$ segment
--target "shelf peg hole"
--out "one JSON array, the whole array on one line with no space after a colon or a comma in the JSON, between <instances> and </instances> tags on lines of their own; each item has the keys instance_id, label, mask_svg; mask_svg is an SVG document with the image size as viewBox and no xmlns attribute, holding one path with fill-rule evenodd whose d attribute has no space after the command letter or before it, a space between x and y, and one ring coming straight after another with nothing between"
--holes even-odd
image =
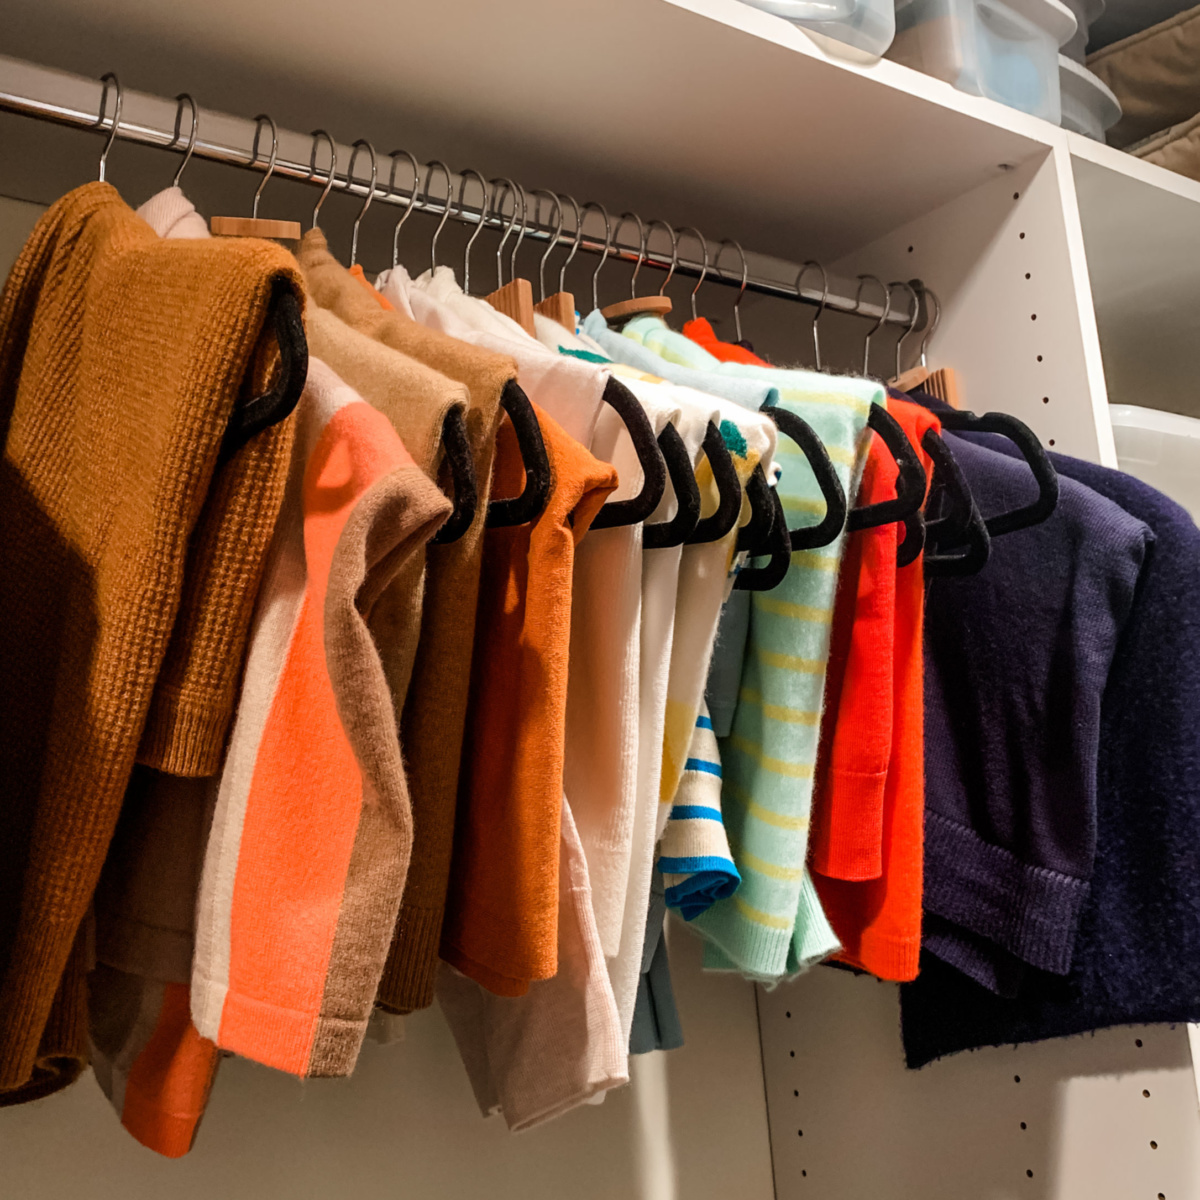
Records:
<instances>
[{"instance_id":1,"label":"shelf peg hole","mask_svg":"<svg viewBox=\"0 0 1200 1200\"><path fill-rule=\"evenodd\" d=\"M1037 318L1037 314L1035 314L1037 313L1031 314L1031 320L1036 322Z\"/></svg>"},{"instance_id":2,"label":"shelf peg hole","mask_svg":"<svg viewBox=\"0 0 1200 1200\"><path fill-rule=\"evenodd\" d=\"M794 1089L793 1095L797 1098L799 1097L799 1093L798 1089Z\"/></svg>"},{"instance_id":3,"label":"shelf peg hole","mask_svg":"<svg viewBox=\"0 0 1200 1200\"><path fill-rule=\"evenodd\" d=\"M1026 1174L1028 1178L1033 1178L1033 1169L1027 1169Z\"/></svg>"},{"instance_id":4,"label":"shelf peg hole","mask_svg":"<svg viewBox=\"0 0 1200 1200\"><path fill-rule=\"evenodd\" d=\"M796 1057L795 1056L795 1052L796 1051L793 1050L789 1051L789 1056L792 1058Z\"/></svg>"},{"instance_id":5,"label":"shelf peg hole","mask_svg":"<svg viewBox=\"0 0 1200 1200\"><path fill-rule=\"evenodd\" d=\"M1024 232L1020 232L1019 237L1023 241L1026 237L1026 233Z\"/></svg>"},{"instance_id":6,"label":"shelf peg hole","mask_svg":"<svg viewBox=\"0 0 1200 1200\"><path fill-rule=\"evenodd\" d=\"M1156 1140L1151 1140L1149 1144L1151 1149L1158 1150L1158 1144Z\"/></svg>"},{"instance_id":7,"label":"shelf peg hole","mask_svg":"<svg viewBox=\"0 0 1200 1200\"><path fill-rule=\"evenodd\" d=\"M1143 1047L1143 1040L1139 1038L1135 1040L1135 1045L1138 1049Z\"/></svg>"},{"instance_id":8,"label":"shelf peg hole","mask_svg":"<svg viewBox=\"0 0 1200 1200\"><path fill-rule=\"evenodd\" d=\"M1020 198L1020 194L1019 192L1015 192L1014 191L1013 196L1014 201L1019 199Z\"/></svg>"},{"instance_id":9,"label":"shelf peg hole","mask_svg":"<svg viewBox=\"0 0 1200 1200\"><path fill-rule=\"evenodd\" d=\"M1143 1089L1142 1094L1144 1098L1149 1098L1151 1094L1148 1089Z\"/></svg>"},{"instance_id":10,"label":"shelf peg hole","mask_svg":"<svg viewBox=\"0 0 1200 1200\"><path fill-rule=\"evenodd\" d=\"M1013 1079L1015 1083L1019 1084L1021 1081L1021 1077L1018 1075L1014 1075Z\"/></svg>"},{"instance_id":11,"label":"shelf peg hole","mask_svg":"<svg viewBox=\"0 0 1200 1200\"><path fill-rule=\"evenodd\" d=\"M1043 356L1039 354L1038 356L1037 354L1037 360L1039 363L1043 361Z\"/></svg>"},{"instance_id":12,"label":"shelf peg hole","mask_svg":"<svg viewBox=\"0 0 1200 1200\"><path fill-rule=\"evenodd\" d=\"M1022 1130L1026 1130L1027 1128L1027 1123L1023 1121L1019 1123Z\"/></svg>"},{"instance_id":13,"label":"shelf peg hole","mask_svg":"<svg viewBox=\"0 0 1200 1200\"><path fill-rule=\"evenodd\" d=\"M1043 398L1043 402L1044 404L1048 404L1050 402L1050 398L1048 396L1044 396Z\"/></svg>"},{"instance_id":14,"label":"shelf peg hole","mask_svg":"<svg viewBox=\"0 0 1200 1200\"><path fill-rule=\"evenodd\" d=\"M1024 276L1026 280L1030 280L1031 278L1031 273L1026 271L1025 276Z\"/></svg>"},{"instance_id":15,"label":"shelf peg hole","mask_svg":"<svg viewBox=\"0 0 1200 1200\"><path fill-rule=\"evenodd\" d=\"M1051 438L1048 443L1052 448L1056 443L1055 439Z\"/></svg>"}]
</instances>

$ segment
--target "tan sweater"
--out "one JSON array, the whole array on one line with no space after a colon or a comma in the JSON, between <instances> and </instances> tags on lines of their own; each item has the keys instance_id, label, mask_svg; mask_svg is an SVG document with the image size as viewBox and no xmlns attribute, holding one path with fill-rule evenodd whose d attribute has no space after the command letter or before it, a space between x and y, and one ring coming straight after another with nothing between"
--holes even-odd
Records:
<instances>
[{"instance_id":1,"label":"tan sweater","mask_svg":"<svg viewBox=\"0 0 1200 1200\"><path fill-rule=\"evenodd\" d=\"M405 749L414 822L413 853L395 938L378 997L383 1006L397 1012L411 1012L432 1004L454 833L456 793L468 694L483 537L503 386L517 374L514 362L421 326L399 312L385 309L377 296L333 258L319 229L304 237L297 255L313 300L361 332L467 386L470 404L467 421L476 471L479 501L475 520L463 538L446 546L429 546L420 639L400 731Z\"/></svg>"},{"instance_id":2,"label":"tan sweater","mask_svg":"<svg viewBox=\"0 0 1200 1200\"><path fill-rule=\"evenodd\" d=\"M119 811L180 605L189 541L206 503L223 434L259 345L274 277L285 277L302 289L290 255L270 243L248 240L203 243L161 241L106 184L91 183L67 195L42 216L0 296L0 433L5 443L0 485L0 678L21 703L0 706L0 777L5 778L5 803L0 810L0 1088L44 1092L71 1080L83 1060L85 943L77 939Z\"/></svg>"}]
</instances>

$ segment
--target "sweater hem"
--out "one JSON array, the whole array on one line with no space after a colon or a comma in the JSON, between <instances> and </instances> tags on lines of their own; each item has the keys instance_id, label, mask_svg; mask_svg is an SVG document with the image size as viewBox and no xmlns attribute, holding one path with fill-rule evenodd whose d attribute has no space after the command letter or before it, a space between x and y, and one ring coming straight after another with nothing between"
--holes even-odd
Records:
<instances>
[{"instance_id":1,"label":"sweater hem","mask_svg":"<svg viewBox=\"0 0 1200 1200\"><path fill-rule=\"evenodd\" d=\"M435 996L443 918L443 908L422 908L402 904L391 949L377 993L377 1004L390 1013L405 1015L431 1006Z\"/></svg>"},{"instance_id":2,"label":"sweater hem","mask_svg":"<svg viewBox=\"0 0 1200 1200\"><path fill-rule=\"evenodd\" d=\"M925 821L925 854L926 858L924 907L933 913L993 943L1035 967L1061 976L1069 973L1080 914L1090 890L1089 881L1023 862L1008 849L984 842L972 829L929 809Z\"/></svg>"}]
</instances>

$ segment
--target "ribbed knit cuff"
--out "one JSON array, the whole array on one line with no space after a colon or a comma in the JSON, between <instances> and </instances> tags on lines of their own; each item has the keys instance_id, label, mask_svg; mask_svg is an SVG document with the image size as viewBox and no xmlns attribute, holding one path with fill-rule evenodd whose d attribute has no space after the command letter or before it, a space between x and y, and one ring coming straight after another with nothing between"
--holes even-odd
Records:
<instances>
[{"instance_id":1,"label":"ribbed knit cuff","mask_svg":"<svg viewBox=\"0 0 1200 1200\"><path fill-rule=\"evenodd\" d=\"M707 940L717 947L738 971L749 977L765 981L778 980L786 973L793 928L791 921L784 929L763 925L741 911L738 905L739 898L736 894L731 899L719 902L692 922L692 927L700 929ZM707 954L705 969L726 969L720 966L710 968Z\"/></svg>"},{"instance_id":2,"label":"ribbed knit cuff","mask_svg":"<svg viewBox=\"0 0 1200 1200\"><path fill-rule=\"evenodd\" d=\"M402 904L399 913L396 932L377 994L377 1003L389 1012L404 1015L429 1007L433 1002L438 971L439 947L443 918L443 909L425 909Z\"/></svg>"},{"instance_id":3,"label":"ribbed knit cuff","mask_svg":"<svg viewBox=\"0 0 1200 1200\"><path fill-rule=\"evenodd\" d=\"M789 948L786 974L790 978L803 972L840 949L841 944L827 918L807 867L803 871L796 922Z\"/></svg>"},{"instance_id":4,"label":"ribbed knit cuff","mask_svg":"<svg viewBox=\"0 0 1200 1200\"><path fill-rule=\"evenodd\" d=\"M221 766L225 742L232 716L229 706L213 701L201 702L178 695L156 693L138 749L137 760L142 765L173 775L188 777L203 777L217 774Z\"/></svg>"},{"instance_id":5,"label":"ribbed knit cuff","mask_svg":"<svg viewBox=\"0 0 1200 1200\"><path fill-rule=\"evenodd\" d=\"M826 828L822 836L813 840L811 861L814 869L827 878L856 882L878 879L883 873L883 816L886 769L878 772L856 772L833 766L825 792L838 798L837 804L829 807L825 817Z\"/></svg>"},{"instance_id":6,"label":"ribbed knit cuff","mask_svg":"<svg viewBox=\"0 0 1200 1200\"><path fill-rule=\"evenodd\" d=\"M926 810L924 909L992 942L1035 967L1057 974L1069 973L1079 917L1091 886L1088 881L1022 862L1011 851L986 843L971 829L932 811Z\"/></svg>"}]
</instances>

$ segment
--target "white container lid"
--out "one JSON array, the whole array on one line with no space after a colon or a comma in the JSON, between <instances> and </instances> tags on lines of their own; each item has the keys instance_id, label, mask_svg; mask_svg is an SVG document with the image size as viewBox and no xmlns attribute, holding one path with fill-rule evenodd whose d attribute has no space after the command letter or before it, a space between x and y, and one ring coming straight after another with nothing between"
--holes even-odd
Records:
<instances>
[{"instance_id":1,"label":"white container lid","mask_svg":"<svg viewBox=\"0 0 1200 1200\"><path fill-rule=\"evenodd\" d=\"M844 21L854 14L858 6L857 0L743 0L749 5L777 16L793 21Z\"/></svg>"},{"instance_id":2,"label":"white container lid","mask_svg":"<svg viewBox=\"0 0 1200 1200\"><path fill-rule=\"evenodd\" d=\"M1107 130L1117 123L1123 114L1119 100L1101 79L1084 66L1061 54L1058 57L1061 94L1066 98L1072 99L1090 112L1102 130Z\"/></svg>"},{"instance_id":3,"label":"white container lid","mask_svg":"<svg viewBox=\"0 0 1200 1200\"><path fill-rule=\"evenodd\" d=\"M1078 24L1075 15L1061 0L1004 0L1008 7L1019 13L1054 37L1058 46L1064 45L1077 32Z\"/></svg>"},{"instance_id":4,"label":"white container lid","mask_svg":"<svg viewBox=\"0 0 1200 1200\"><path fill-rule=\"evenodd\" d=\"M1200 520L1200 420L1172 413L1129 405L1111 405L1110 410L1119 463L1122 470L1157 488L1188 510L1194 519Z\"/></svg>"}]
</instances>

